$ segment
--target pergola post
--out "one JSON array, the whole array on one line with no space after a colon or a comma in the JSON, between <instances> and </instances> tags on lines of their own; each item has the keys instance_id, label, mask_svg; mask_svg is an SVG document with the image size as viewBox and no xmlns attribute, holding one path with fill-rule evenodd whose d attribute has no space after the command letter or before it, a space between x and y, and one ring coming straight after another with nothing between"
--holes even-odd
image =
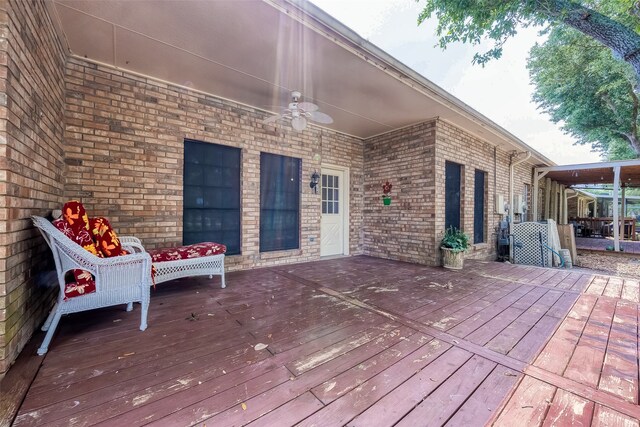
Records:
<instances>
[{"instance_id":1,"label":"pergola post","mask_svg":"<svg viewBox=\"0 0 640 427\"><path fill-rule=\"evenodd\" d=\"M562 219L562 224L568 224L568 203L567 190L565 186L563 184L562 191L562 198L563 202L562 211L563 212Z\"/></svg>"},{"instance_id":2,"label":"pergola post","mask_svg":"<svg viewBox=\"0 0 640 427\"><path fill-rule=\"evenodd\" d=\"M534 169L533 190L533 199L532 197L533 202L532 211L533 211L532 220L535 222L539 220L539 183L542 178L549 172L543 170L542 172L538 171L538 167Z\"/></svg>"},{"instance_id":3,"label":"pergola post","mask_svg":"<svg viewBox=\"0 0 640 427\"><path fill-rule=\"evenodd\" d=\"M620 231L621 239L624 240L625 225L626 211L626 189L623 185L622 190L621 203L621 207L620 210L622 218L620 226Z\"/></svg>"},{"instance_id":4,"label":"pergola post","mask_svg":"<svg viewBox=\"0 0 640 427\"><path fill-rule=\"evenodd\" d=\"M613 203L613 221L614 243L614 250L619 252L620 248L620 244L619 240L620 238L619 215L619 199L620 177L620 166L615 166L614 169Z\"/></svg>"},{"instance_id":5,"label":"pergola post","mask_svg":"<svg viewBox=\"0 0 640 427\"><path fill-rule=\"evenodd\" d=\"M544 216L542 219L547 220L550 216L550 209L551 187L551 183L552 183L551 179L547 178L545 180L545 190L544 211Z\"/></svg>"}]
</instances>

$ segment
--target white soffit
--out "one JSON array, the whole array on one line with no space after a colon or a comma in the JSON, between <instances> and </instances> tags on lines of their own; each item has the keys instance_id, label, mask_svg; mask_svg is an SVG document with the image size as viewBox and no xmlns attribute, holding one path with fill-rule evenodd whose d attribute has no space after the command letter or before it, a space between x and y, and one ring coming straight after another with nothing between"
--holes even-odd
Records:
<instances>
[{"instance_id":1,"label":"white soffit","mask_svg":"<svg viewBox=\"0 0 640 427\"><path fill-rule=\"evenodd\" d=\"M328 127L363 139L439 116L506 150L530 149L507 132L432 84L445 95L434 93L390 65L384 71L384 60L371 61L367 56L366 46L375 47L351 33L346 37L334 30L342 25L306 2L289 3L285 0L214 0L52 0L54 15L73 55L191 88L269 111L277 111L273 106L286 105L292 90L301 90L304 100L317 103L321 110L334 117L334 123ZM531 163L553 164L535 151ZM316 19L300 8L308 9L323 20ZM410 84L426 90L416 90Z\"/></svg>"}]
</instances>

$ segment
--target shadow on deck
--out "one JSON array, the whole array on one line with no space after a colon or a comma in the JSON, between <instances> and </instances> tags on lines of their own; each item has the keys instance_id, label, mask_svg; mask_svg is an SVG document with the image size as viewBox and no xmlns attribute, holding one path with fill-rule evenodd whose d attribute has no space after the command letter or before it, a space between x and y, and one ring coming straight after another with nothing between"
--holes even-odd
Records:
<instances>
[{"instance_id":1,"label":"shadow on deck","mask_svg":"<svg viewBox=\"0 0 640 427\"><path fill-rule=\"evenodd\" d=\"M41 365L15 420L17 426L118 425L270 425L336 426L436 425L469 426L494 422L498 425L536 425L546 420L570 423L581 417L589 422L638 418L638 371L637 359L638 281L584 273L484 262L468 262L464 271L458 272L367 257L353 257L227 274L227 289L219 289L217 280L185 279L160 286L152 295L148 331L138 332L139 306L131 314L117 307L64 317L45 358L24 353L18 363Z\"/></svg>"}]
</instances>

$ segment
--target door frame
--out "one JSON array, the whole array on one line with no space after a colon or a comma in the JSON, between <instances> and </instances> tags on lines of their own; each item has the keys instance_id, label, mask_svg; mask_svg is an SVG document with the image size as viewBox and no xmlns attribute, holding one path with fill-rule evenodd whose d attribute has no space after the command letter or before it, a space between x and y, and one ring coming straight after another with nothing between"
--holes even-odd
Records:
<instances>
[{"instance_id":1,"label":"door frame","mask_svg":"<svg viewBox=\"0 0 640 427\"><path fill-rule=\"evenodd\" d=\"M342 203L343 221L343 251L342 255L349 255L350 251L349 233L350 225L350 183L349 168L344 166L340 166L328 163L322 163L320 167L320 176L323 172L323 169L327 169L339 171L343 173L343 183L340 187L343 199ZM322 221L322 195L320 195L318 206ZM320 244L322 244L322 224L320 230Z\"/></svg>"}]
</instances>

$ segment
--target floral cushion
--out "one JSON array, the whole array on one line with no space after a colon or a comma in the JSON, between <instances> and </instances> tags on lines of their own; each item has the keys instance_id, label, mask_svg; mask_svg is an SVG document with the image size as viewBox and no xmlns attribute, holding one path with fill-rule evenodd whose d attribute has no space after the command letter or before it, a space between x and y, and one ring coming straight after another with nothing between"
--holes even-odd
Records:
<instances>
[{"instance_id":1,"label":"floral cushion","mask_svg":"<svg viewBox=\"0 0 640 427\"><path fill-rule=\"evenodd\" d=\"M69 201L63 207L63 217L53 221L53 225L72 240L94 255L101 256L96 247L89 231L89 220L83 205L77 201ZM95 292L96 288L94 279L90 272L78 269L74 269L65 279L65 292L64 299L67 299Z\"/></svg>"},{"instance_id":2,"label":"floral cushion","mask_svg":"<svg viewBox=\"0 0 640 427\"><path fill-rule=\"evenodd\" d=\"M207 242L173 248L161 249L148 251L154 263L159 262L179 260L222 254L226 253L226 246L218 243L208 242Z\"/></svg>"},{"instance_id":3,"label":"floral cushion","mask_svg":"<svg viewBox=\"0 0 640 427\"><path fill-rule=\"evenodd\" d=\"M95 218L90 218L89 222L90 226L90 232L98 252L100 253L102 257L110 257L124 255L128 254L128 251L124 250L115 232L106 218L102 217Z\"/></svg>"}]
</instances>

